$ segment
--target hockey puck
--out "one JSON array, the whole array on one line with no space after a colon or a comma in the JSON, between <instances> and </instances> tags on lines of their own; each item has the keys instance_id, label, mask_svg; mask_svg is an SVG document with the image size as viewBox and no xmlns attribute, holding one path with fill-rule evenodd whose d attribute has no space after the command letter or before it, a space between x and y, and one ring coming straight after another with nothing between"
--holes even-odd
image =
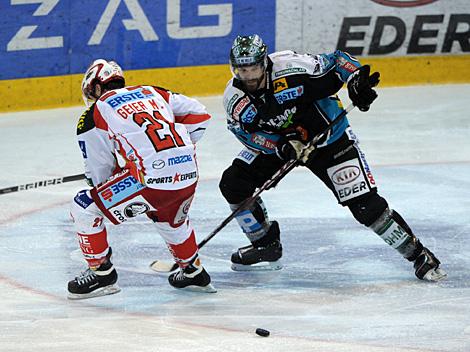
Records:
<instances>
[{"instance_id":1,"label":"hockey puck","mask_svg":"<svg viewBox=\"0 0 470 352\"><path fill-rule=\"evenodd\" d=\"M255 332L256 332L257 335L264 337L268 337L270 335L270 331L260 328L257 328Z\"/></svg>"}]
</instances>

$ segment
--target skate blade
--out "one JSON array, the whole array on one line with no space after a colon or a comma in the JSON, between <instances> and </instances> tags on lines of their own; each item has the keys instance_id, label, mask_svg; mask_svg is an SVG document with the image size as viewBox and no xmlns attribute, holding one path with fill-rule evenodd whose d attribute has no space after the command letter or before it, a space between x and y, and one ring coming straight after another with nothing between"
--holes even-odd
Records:
<instances>
[{"instance_id":1,"label":"skate blade","mask_svg":"<svg viewBox=\"0 0 470 352\"><path fill-rule=\"evenodd\" d=\"M186 291L194 292L211 293L216 293L217 291L212 284L209 284L205 286L200 286L192 285L182 288L178 288L178 289Z\"/></svg>"},{"instance_id":2,"label":"skate blade","mask_svg":"<svg viewBox=\"0 0 470 352\"><path fill-rule=\"evenodd\" d=\"M283 268L281 261L277 260L279 261L269 262L265 261L250 265L247 265L232 263L231 268L234 271L272 271L279 270Z\"/></svg>"},{"instance_id":3,"label":"skate blade","mask_svg":"<svg viewBox=\"0 0 470 352\"><path fill-rule=\"evenodd\" d=\"M423 279L428 281L435 282L445 279L447 277L447 273L443 270L440 268L435 268L437 269L432 269L427 272L424 276Z\"/></svg>"},{"instance_id":4,"label":"skate blade","mask_svg":"<svg viewBox=\"0 0 470 352\"><path fill-rule=\"evenodd\" d=\"M85 294L80 294L68 293L68 294L67 298L71 300L76 300L85 299L115 294L121 291L121 289L116 285L108 285L110 286L103 287L96 290L92 292Z\"/></svg>"},{"instance_id":5,"label":"skate blade","mask_svg":"<svg viewBox=\"0 0 470 352\"><path fill-rule=\"evenodd\" d=\"M162 273L167 273L172 272L178 269L178 265L174 262L172 263L159 260L156 260L150 264L150 269L157 272Z\"/></svg>"}]
</instances>

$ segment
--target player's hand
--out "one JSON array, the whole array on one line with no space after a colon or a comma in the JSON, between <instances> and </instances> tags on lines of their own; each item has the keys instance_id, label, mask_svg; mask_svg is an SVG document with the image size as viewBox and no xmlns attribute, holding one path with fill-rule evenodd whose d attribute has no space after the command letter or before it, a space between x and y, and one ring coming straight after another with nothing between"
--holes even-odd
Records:
<instances>
[{"instance_id":1,"label":"player's hand","mask_svg":"<svg viewBox=\"0 0 470 352\"><path fill-rule=\"evenodd\" d=\"M247 123L240 122L240 126L243 131L247 133L253 133L258 132L263 130L258 124L257 122Z\"/></svg>"},{"instance_id":2,"label":"player's hand","mask_svg":"<svg viewBox=\"0 0 470 352\"><path fill-rule=\"evenodd\" d=\"M310 146L305 144L300 141L296 140L289 140L279 144L276 148L276 154L282 159L286 161L298 159L301 163L305 165L309 160L311 154L315 149L314 145Z\"/></svg>"},{"instance_id":3,"label":"player's hand","mask_svg":"<svg viewBox=\"0 0 470 352\"><path fill-rule=\"evenodd\" d=\"M238 118L240 119L237 119L242 130L248 133L253 133L258 132L263 130L263 129L260 125L260 118L259 114L255 114L257 115L251 116L243 115Z\"/></svg>"},{"instance_id":4,"label":"player's hand","mask_svg":"<svg viewBox=\"0 0 470 352\"><path fill-rule=\"evenodd\" d=\"M364 65L357 70L349 77L347 86L348 90L348 94L353 104L359 108L359 110L364 112L369 110L371 103L378 97L377 92L373 88L378 84L380 80L380 76L379 72L375 72L370 75L370 65Z\"/></svg>"},{"instance_id":5,"label":"player's hand","mask_svg":"<svg viewBox=\"0 0 470 352\"><path fill-rule=\"evenodd\" d=\"M307 141L308 139L308 134L306 130L301 126L297 126L296 128L289 131L284 134L278 142L275 150L278 157L286 161L298 159L301 163L305 165L308 161L312 152L316 149L314 145L310 146Z\"/></svg>"}]
</instances>

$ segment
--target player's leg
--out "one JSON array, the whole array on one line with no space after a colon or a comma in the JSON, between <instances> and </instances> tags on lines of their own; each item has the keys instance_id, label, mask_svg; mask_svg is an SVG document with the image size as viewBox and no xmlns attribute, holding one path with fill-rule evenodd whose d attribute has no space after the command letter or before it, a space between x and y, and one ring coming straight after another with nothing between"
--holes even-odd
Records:
<instances>
[{"instance_id":1,"label":"player's leg","mask_svg":"<svg viewBox=\"0 0 470 352\"><path fill-rule=\"evenodd\" d=\"M322 156L317 156L318 160L324 160L317 163L313 161L311 168L334 193L340 204L348 207L356 220L371 229L377 234L389 245L396 250L406 259L414 263L415 275L420 279L436 281L445 277L446 273L439 268L440 262L430 250L423 246L404 219L394 210L389 208L387 201L377 193L376 183L363 153L360 149L357 141L345 137L326 149Z\"/></svg>"},{"instance_id":2,"label":"player's leg","mask_svg":"<svg viewBox=\"0 0 470 352\"><path fill-rule=\"evenodd\" d=\"M195 232L188 217L188 213L193 198L196 184L181 190L168 191L148 190L144 192L144 196L149 200L154 199L153 205L157 208L156 212L148 215L154 221L158 231L165 241L170 252L173 256L180 269L180 270L170 275L168 279L171 286L181 289L206 292L216 292L211 282L211 278L201 263L198 253L198 248L195 236Z\"/></svg>"},{"instance_id":3,"label":"player's leg","mask_svg":"<svg viewBox=\"0 0 470 352\"><path fill-rule=\"evenodd\" d=\"M277 270L283 268L279 260L282 255L282 246L280 240L280 229L277 221L270 221L265 207L261 198L257 198L250 207L238 213L236 220L251 244L240 248L231 255L232 270ZM282 167L283 162L274 155L257 154L245 149L239 155L228 169L224 170L219 186L222 194L229 204L232 211L238 208L241 203L255 192L256 188L260 186Z\"/></svg>"},{"instance_id":4,"label":"player's leg","mask_svg":"<svg viewBox=\"0 0 470 352\"><path fill-rule=\"evenodd\" d=\"M69 299L76 299L89 298L116 293L120 291L116 284L118 275L111 262L111 249L108 244L106 228L103 221L105 217L114 224L119 224L137 215L153 209L140 194L145 187L137 181L127 170L114 175L107 181L91 189L79 192L74 199L71 206L71 214L79 240L81 250L88 264L88 269L68 283Z\"/></svg>"},{"instance_id":5,"label":"player's leg","mask_svg":"<svg viewBox=\"0 0 470 352\"><path fill-rule=\"evenodd\" d=\"M116 284L118 276L111 261L111 249L108 244L106 227L103 222L104 219L103 214L92 199L88 190L84 190L77 193L71 206L71 214L78 237L80 248L88 264L88 268L74 279L68 282L68 299L81 299L95 297L117 293L121 290Z\"/></svg>"},{"instance_id":6,"label":"player's leg","mask_svg":"<svg viewBox=\"0 0 470 352\"><path fill-rule=\"evenodd\" d=\"M405 258L409 261L414 263L415 275L420 279L431 281L438 281L446 276L445 272L439 267L440 262L428 248L424 247L403 218L394 210L389 208L386 200L375 192L371 192L362 196L354 198L348 204L349 209L358 222L370 228L377 234L390 246L396 250Z\"/></svg>"}]
</instances>

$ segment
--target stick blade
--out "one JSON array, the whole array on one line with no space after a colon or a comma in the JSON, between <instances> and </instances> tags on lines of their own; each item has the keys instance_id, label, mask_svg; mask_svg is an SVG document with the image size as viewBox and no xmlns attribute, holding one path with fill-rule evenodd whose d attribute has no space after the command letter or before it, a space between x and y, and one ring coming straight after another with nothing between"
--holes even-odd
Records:
<instances>
[{"instance_id":1,"label":"stick blade","mask_svg":"<svg viewBox=\"0 0 470 352\"><path fill-rule=\"evenodd\" d=\"M150 269L151 269L156 272L163 273L169 273L174 271L178 269L178 265L177 264L173 262L174 263L158 260L154 260L150 265Z\"/></svg>"}]
</instances>

